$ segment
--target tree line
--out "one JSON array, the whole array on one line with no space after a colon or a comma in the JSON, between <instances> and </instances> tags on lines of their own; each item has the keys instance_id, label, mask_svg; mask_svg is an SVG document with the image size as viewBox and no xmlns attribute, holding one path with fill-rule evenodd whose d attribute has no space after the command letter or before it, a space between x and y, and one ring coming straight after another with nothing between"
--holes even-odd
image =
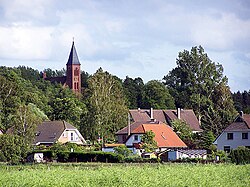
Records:
<instances>
[{"instance_id":1,"label":"tree line","mask_svg":"<svg viewBox=\"0 0 250 187\"><path fill-rule=\"evenodd\" d=\"M116 131L127 125L127 114L129 109L142 108L167 109L184 108L193 109L196 115L201 122L202 129L216 136L234 119L237 114L237 110L244 110L244 112L249 112L250 101L249 96L250 92L237 93L231 94L227 78L223 73L223 67L218 63L211 61L201 46L196 46L189 51L185 50L180 52L176 60L177 66L164 76L162 80L151 80L144 84L143 80L140 77L134 78L127 77L123 80L99 68L92 76L83 70L81 73L82 93L80 97L75 95L69 88L65 88L60 84L53 84L43 79L40 72L29 67L21 66L12 68L6 67L0 67L0 128L4 133L11 128L15 135L23 138L24 145L31 141L34 136L32 133L36 125L44 120L65 120L77 127L86 139L94 141L99 137L111 142L115 141L114 135ZM47 77L65 76L65 70L57 70L45 69Z\"/></svg>"}]
</instances>

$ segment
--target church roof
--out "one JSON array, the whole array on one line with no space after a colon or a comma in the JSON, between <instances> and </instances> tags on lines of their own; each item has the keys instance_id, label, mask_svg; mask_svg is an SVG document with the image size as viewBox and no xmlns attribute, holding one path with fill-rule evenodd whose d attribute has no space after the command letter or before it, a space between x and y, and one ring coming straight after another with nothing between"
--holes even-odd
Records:
<instances>
[{"instance_id":1,"label":"church roof","mask_svg":"<svg viewBox=\"0 0 250 187\"><path fill-rule=\"evenodd\" d=\"M67 64L67 65L72 64L79 64L80 66L80 61L79 61L77 53L74 45L74 41L73 41L69 57Z\"/></svg>"}]
</instances>

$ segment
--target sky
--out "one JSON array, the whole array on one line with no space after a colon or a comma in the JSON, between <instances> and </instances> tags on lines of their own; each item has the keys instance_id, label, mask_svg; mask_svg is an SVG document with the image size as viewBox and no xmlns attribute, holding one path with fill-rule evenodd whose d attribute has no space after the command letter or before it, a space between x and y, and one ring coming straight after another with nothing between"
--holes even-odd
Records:
<instances>
[{"instance_id":1,"label":"sky","mask_svg":"<svg viewBox=\"0 0 250 187\"><path fill-rule=\"evenodd\" d=\"M228 83L232 92L250 90L250 1L244 0L187 0L79 0L0 0L0 66L16 67L20 65L27 66L40 71L49 68L56 70L65 69L73 39L81 64L81 69L93 75L99 67L123 79L127 76L132 78L141 77L145 83L150 80L160 80L176 66L176 59L179 53L186 49L190 51L192 47L201 45L212 61L223 65L225 74L228 78Z\"/></svg>"}]
</instances>

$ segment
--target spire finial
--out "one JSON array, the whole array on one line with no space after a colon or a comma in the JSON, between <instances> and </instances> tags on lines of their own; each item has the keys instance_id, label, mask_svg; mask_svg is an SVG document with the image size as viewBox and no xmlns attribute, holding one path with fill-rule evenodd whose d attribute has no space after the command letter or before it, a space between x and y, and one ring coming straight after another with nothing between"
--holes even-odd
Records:
<instances>
[{"instance_id":1,"label":"spire finial","mask_svg":"<svg viewBox=\"0 0 250 187\"><path fill-rule=\"evenodd\" d=\"M74 42L74 36L73 38L73 44Z\"/></svg>"}]
</instances>

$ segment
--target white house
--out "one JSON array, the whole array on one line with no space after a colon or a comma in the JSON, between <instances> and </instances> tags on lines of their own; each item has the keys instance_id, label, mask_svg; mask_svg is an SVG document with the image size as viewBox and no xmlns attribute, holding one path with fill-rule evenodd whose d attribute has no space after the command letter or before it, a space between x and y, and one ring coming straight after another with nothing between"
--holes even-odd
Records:
<instances>
[{"instance_id":1,"label":"white house","mask_svg":"<svg viewBox=\"0 0 250 187\"><path fill-rule=\"evenodd\" d=\"M57 142L63 143L67 143L67 142L79 144L79 145L86 144L86 142L79 131L72 125L64 121L46 121L41 124L39 124L36 130L36 135L34 143L36 145L51 145Z\"/></svg>"},{"instance_id":2,"label":"white house","mask_svg":"<svg viewBox=\"0 0 250 187\"><path fill-rule=\"evenodd\" d=\"M227 127L217 138L213 144L217 145L217 149L219 150L223 150L227 152L228 152L232 149L236 149L239 146L244 146L250 148L250 115L248 114L243 114L243 113L237 117L234 122Z\"/></svg>"}]
</instances>

